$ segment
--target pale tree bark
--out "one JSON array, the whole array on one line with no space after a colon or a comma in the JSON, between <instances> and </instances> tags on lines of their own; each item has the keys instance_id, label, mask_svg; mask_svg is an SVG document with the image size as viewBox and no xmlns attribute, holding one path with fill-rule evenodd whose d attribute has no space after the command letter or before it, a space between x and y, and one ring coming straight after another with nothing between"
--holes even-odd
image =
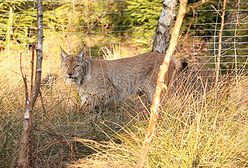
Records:
<instances>
[{"instance_id":1,"label":"pale tree bark","mask_svg":"<svg viewBox=\"0 0 248 168\"><path fill-rule=\"evenodd\" d=\"M33 73L34 69L32 64L31 67L31 78L30 89L31 87L30 93L28 93L27 80L26 76L24 75L22 71L21 60L20 61L20 67L24 83L25 89L25 100L26 98L25 107L24 117L23 128L22 138L21 140L19 154L17 164L18 168L19 167L25 168L32 167L32 146L31 142L32 122L32 112L35 105L36 100L40 92L41 79L42 67L42 57L43 35L43 15L42 4L42 0L37 0L37 25L38 31L37 38L36 59L35 80L33 85ZM32 63L33 65L33 56L34 52L32 52Z\"/></svg>"},{"instance_id":2,"label":"pale tree bark","mask_svg":"<svg viewBox=\"0 0 248 168\"><path fill-rule=\"evenodd\" d=\"M139 160L137 164L137 168L141 168L144 167L147 159L147 156L150 144L154 135L155 130L157 122L159 115L160 97L162 91L167 88L164 83L164 79L165 75L168 70L170 61L172 56L174 53L177 44L181 26L183 21L183 19L186 13L186 7L188 0L181 0L177 17L172 33L168 49L167 49L165 57L163 62L161 66L160 65L160 70L158 74L157 84L155 93L150 110L150 119L149 123L144 142L140 156Z\"/></svg>"},{"instance_id":3,"label":"pale tree bark","mask_svg":"<svg viewBox=\"0 0 248 168\"><path fill-rule=\"evenodd\" d=\"M38 30L37 39L36 58L36 65L35 80L33 92L32 99L33 97L32 109L38 96L40 92L41 79L42 71L42 61L43 57L42 53L43 47L43 11L42 0L37 0L37 26Z\"/></svg>"},{"instance_id":4,"label":"pale tree bark","mask_svg":"<svg viewBox=\"0 0 248 168\"><path fill-rule=\"evenodd\" d=\"M176 12L177 0L163 0L163 6L161 15L159 19L156 31L155 36L153 43L152 51L158 52L161 53L165 53L169 45L170 36L170 32L173 25L174 24L172 24L176 15Z\"/></svg>"}]
</instances>

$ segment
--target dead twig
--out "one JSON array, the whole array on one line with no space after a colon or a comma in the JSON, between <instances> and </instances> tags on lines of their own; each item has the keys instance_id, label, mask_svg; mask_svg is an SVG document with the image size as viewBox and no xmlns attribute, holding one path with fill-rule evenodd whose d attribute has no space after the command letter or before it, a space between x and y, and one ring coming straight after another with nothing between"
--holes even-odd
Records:
<instances>
[{"instance_id":1,"label":"dead twig","mask_svg":"<svg viewBox=\"0 0 248 168\"><path fill-rule=\"evenodd\" d=\"M32 71L31 70L30 84L30 93L31 95L30 96L32 97L33 84L34 76L34 70L33 72L34 66L34 56L35 52L34 54L35 50L34 52L35 48L35 45L32 46L31 62L31 67L30 67Z\"/></svg>"},{"instance_id":2,"label":"dead twig","mask_svg":"<svg viewBox=\"0 0 248 168\"><path fill-rule=\"evenodd\" d=\"M25 99L26 100L29 100L28 87L27 83L27 79L26 74L23 73L22 58L22 53L20 53L20 70L21 74L24 84ZM25 103L25 109L27 105L27 101Z\"/></svg>"}]
</instances>

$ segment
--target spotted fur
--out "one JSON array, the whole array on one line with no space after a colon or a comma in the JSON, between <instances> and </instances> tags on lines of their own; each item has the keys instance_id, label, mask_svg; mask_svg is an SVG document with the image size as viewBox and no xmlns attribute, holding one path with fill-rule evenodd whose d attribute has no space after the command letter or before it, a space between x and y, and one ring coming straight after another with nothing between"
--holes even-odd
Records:
<instances>
[{"instance_id":1,"label":"spotted fur","mask_svg":"<svg viewBox=\"0 0 248 168\"><path fill-rule=\"evenodd\" d=\"M126 58L114 60L93 59L89 59L85 58L83 52L76 55L69 55L62 50L61 55L62 61L61 65L65 75L66 80L75 83L78 89L79 95L81 100L82 106L88 108L86 109L91 110L97 107L109 104L115 102L120 102L131 96L136 96L142 93L146 94L150 102L151 101L155 91L157 75L161 64L165 55L154 52L145 53L137 56ZM172 79L176 70L176 63L174 57L169 66L169 70L165 77L165 83L168 85Z\"/></svg>"}]
</instances>

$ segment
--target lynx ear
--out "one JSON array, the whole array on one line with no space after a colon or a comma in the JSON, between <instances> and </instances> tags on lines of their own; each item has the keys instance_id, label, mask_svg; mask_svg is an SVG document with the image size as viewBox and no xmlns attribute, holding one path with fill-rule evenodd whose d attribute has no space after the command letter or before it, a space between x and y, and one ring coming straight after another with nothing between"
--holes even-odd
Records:
<instances>
[{"instance_id":1,"label":"lynx ear","mask_svg":"<svg viewBox=\"0 0 248 168\"><path fill-rule=\"evenodd\" d=\"M69 55L60 47L61 49L61 56L62 60L67 56Z\"/></svg>"},{"instance_id":2,"label":"lynx ear","mask_svg":"<svg viewBox=\"0 0 248 168\"><path fill-rule=\"evenodd\" d=\"M83 50L81 50L78 54L77 56L81 58L85 57L84 56Z\"/></svg>"}]
</instances>

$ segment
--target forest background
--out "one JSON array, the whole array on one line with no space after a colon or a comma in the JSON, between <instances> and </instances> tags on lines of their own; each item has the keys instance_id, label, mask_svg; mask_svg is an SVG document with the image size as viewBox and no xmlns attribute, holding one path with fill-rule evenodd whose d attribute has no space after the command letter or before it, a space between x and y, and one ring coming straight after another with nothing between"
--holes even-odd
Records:
<instances>
[{"instance_id":1,"label":"forest background","mask_svg":"<svg viewBox=\"0 0 248 168\"><path fill-rule=\"evenodd\" d=\"M122 54L125 55L134 55L141 52L151 50L153 38L157 23L160 16L162 7L162 0L109 0L105 1L97 0L90 1L86 0L64 0L60 1L52 0L44 1L44 31L45 41L44 45L45 49L44 51L50 54L54 52L58 51L59 45L63 47L70 52L78 51L80 48L84 48L88 51L90 56L97 57L102 56L104 49L101 47L107 47L112 50L116 48L120 49L120 46L128 50L137 52ZM0 14L1 18L0 29L0 46L5 48L9 52L6 52L8 57L11 55L10 50L26 49L36 42L36 17L35 2L28 0L19 0L17 1L3 1L0 5ZM193 37L200 37L200 40L211 41L219 28L217 25L220 24L220 18L215 10L219 10L222 2L217 0L213 0L202 6L196 12L193 8L188 12L182 28L182 35L188 32ZM235 32L239 37L235 41L245 42L248 40L247 33L247 3L241 1L238 7L235 1L231 1L227 4L226 25L222 36L233 36ZM246 55L247 42L238 45L239 51L239 55ZM238 29L234 32L236 19L237 12L239 12L239 20ZM190 0L189 5L196 3L198 0ZM233 55L233 51L229 50L227 55ZM188 29L190 24L194 25ZM228 58L222 60L224 63Z\"/></svg>"}]
</instances>

